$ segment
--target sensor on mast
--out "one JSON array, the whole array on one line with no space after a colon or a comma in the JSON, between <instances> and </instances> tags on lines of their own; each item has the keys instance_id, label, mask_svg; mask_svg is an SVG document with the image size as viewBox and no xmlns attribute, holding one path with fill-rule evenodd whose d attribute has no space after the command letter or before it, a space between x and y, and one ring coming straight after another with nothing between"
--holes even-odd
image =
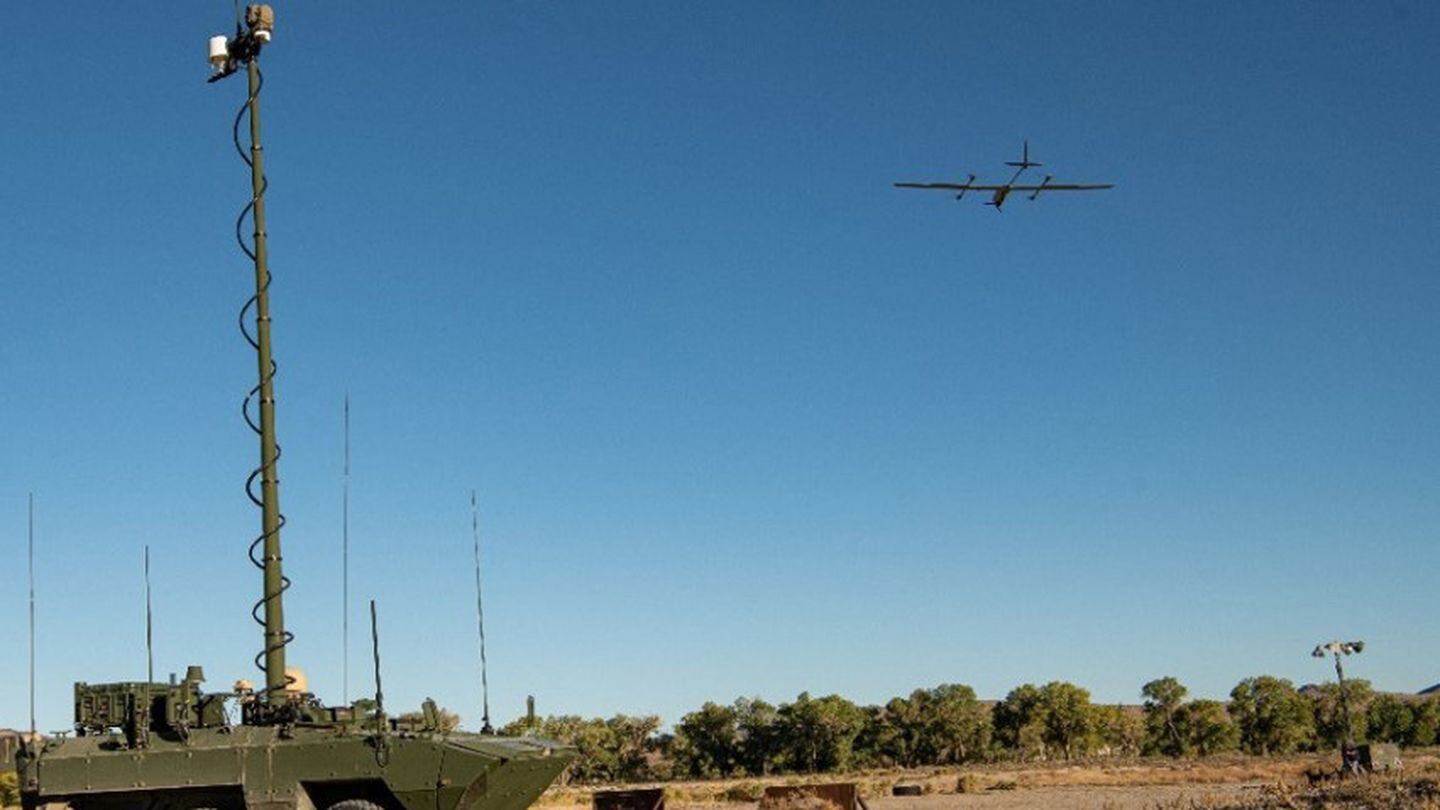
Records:
<instances>
[{"instance_id":1,"label":"sensor on mast","mask_svg":"<svg viewBox=\"0 0 1440 810\"><path fill-rule=\"evenodd\" d=\"M209 61L214 72L208 81L215 82L237 71L241 65L247 63L257 56L262 46L269 43L273 37L274 19L273 9L267 3L246 6L243 30L237 20L236 36L227 39L224 35L213 35L209 41Z\"/></svg>"}]
</instances>

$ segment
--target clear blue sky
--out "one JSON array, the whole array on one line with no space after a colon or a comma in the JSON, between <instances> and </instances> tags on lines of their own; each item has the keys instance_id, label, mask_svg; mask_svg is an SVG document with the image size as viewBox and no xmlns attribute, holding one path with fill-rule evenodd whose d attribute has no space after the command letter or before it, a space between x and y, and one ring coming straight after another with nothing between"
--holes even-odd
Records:
<instances>
[{"instance_id":1,"label":"clear blue sky","mask_svg":"<svg viewBox=\"0 0 1440 810\"><path fill-rule=\"evenodd\" d=\"M993 699L1023 681L1075 680L1103 701L1135 701L1143 681L1171 673L1207 697L1261 672L1312 682L1331 673L1308 649L1335 636L1370 642L1352 671L1384 689L1412 691L1440 680L1434 652L1440 487L1439 160L1440 7L1432 3L905 3L280 3L264 94L287 570L292 657L326 700L340 699L341 401L353 395L351 697L368 689L362 598L380 600L387 693L397 707L431 696L479 720L467 493L481 497L495 717L514 718L532 692L542 712L679 714L709 699L837 692L867 703L942 682L966 682ZM230 231L249 181L228 140L242 80L206 86L205 38L229 28L229 2L12 5L5 12L0 252L6 307L0 350L1 611L0 725L24 725L24 498L38 494L40 726L70 723L70 682L143 678L140 547L153 546L159 672L203 663L215 688L247 676L261 637L246 614L259 586L243 552L259 521L240 488L258 452L237 411L255 365L234 324L252 279ZM998 179L1024 139L1060 180L1116 182L1113 192L1008 203L1005 213L889 185L895 180Z\"/></svg>"}]
</instances>

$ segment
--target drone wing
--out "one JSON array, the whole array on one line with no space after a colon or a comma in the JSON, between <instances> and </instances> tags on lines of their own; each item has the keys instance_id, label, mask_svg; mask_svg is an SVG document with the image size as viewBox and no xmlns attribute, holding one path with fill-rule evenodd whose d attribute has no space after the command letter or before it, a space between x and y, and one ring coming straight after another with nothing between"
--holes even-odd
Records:
<instances>
[{"instance_id":1,"label":"drone wing","mask_svg":"<svg viewBox=\"0 0 1440 810\"><path fill-rule=\"evenodd\" d=\"M978 191L995 191L1006 186L965 183L942 183L897 182L892 185L897 188L925 189L959 191L973 190Z\"/></svg>"},{"instance_id":2,"label":"drone wing","mask_svg":"<svg viewBox=\"0 0 1440 810\"><path fill-rule=\"evenodd\" d=\"M1029 191L1033 192L1046 191L1072 191L1101 190L1114 188L1114 184L1053 184L1044 183L1037 185L1017 185L1011 186L1012 191Z\"/></svg>"}]
</instances>

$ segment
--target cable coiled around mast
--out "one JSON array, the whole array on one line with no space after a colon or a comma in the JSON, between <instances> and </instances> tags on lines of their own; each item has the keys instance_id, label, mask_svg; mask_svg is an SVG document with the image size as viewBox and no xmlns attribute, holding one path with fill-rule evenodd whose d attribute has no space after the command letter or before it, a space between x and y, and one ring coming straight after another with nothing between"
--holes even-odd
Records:
<instances>
[{"instance_id":1,"label":"cable coiled around mast","mask_svg":"<svg viewBox=\"0 0 1440 810\"><path fill-rule=\"evenodd\" d=\"M241 144L240 126L256 101L263 86L263 75L255 64L257 80L253 93L249 94L237 113L232 126L232 138L236 151L247 166L254 170L254 161ZM244 240L243 227L247 217L253 218L254 211L268 188L268 178L261 174L259 190L242 209L236 220L235 235L240 249L254 262L258 262L257 252ZM243 305L238 316L240 332L251 348L259 352L260 343L246 321L255 309L261 292L269 289L271 277L267 266L259 288ZM272 358L263 378L248 392L242 403L242 417L256 436L263 436L262 428L251 415L251 403L278 371L278 365ZM273 458L263 460L248 476L245 485L246 495L256 507L264 509L264 500L254 492L254 485L267 471L273 474L282 452L277 441ZM253 565L264 572L263 546L266 540L283 528L287 519L277 511L277 522L273 530L263 532L249 545L248 556ZM282 574L279 590L267 593L252 606L252 619L265 628L266 622L260 613L270 601L280 599L292 582ZM289 644L295 636L287 629L279 642L272 643L267 639L266 646L254 659L256 667L265 672L265 660L268 654ZM284 673L286 686L295 681L288 673Z\"/></svg>"}]
</instances>

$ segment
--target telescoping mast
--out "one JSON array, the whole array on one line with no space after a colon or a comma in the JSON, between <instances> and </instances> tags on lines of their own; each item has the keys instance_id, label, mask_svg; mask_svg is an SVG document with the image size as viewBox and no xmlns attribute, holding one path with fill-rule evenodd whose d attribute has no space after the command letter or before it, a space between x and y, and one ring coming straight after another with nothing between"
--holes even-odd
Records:
<instances>
[{"instance_id":1,"label":"telescoping mast","mask_svg":"<svg viewBox=\"0 0 1440 810\"><path fill-rule=\"evenodd\" d=\"M75 810L377 810L524 810L574 758L575 750L544 739L455 732L446 728L435 702L427 699L419 713L402 722L388 717L381 707L378 636L372 611L376 696L341 706L327 706L311 691L299 671L286 668L286 650L293 637L285 628L283 600L290 583L282 572L281 533L285 521L279 507L274 377L277 369L271 349L269 291L271 278L265 227L265 177L260 124L261 54L274 38L275 14L268 5L250 5L236 21L235 35L210 38L211 82L245 70L249 90L231 128L236 149L251 171L251 195L236 222L236 238L254 266L255 293L241 309L241 329L256 353L258 381L245 398L242 414L259 439L260 461L245 483L247 494L261 510L261 534L250 543L249 557L262 573L262 590L251 614L264 629L264 646L255 659L266 679L261 689L242 678L229 691L205 692L203 669L191 665L182 679L74 684L74 731L27 743L17 757L24 810L60 802ZM241 143L241 124L248 121L249 146ZM245 221L252 223L249 243L242 237Z\"/></svg>"}]
</instances>

